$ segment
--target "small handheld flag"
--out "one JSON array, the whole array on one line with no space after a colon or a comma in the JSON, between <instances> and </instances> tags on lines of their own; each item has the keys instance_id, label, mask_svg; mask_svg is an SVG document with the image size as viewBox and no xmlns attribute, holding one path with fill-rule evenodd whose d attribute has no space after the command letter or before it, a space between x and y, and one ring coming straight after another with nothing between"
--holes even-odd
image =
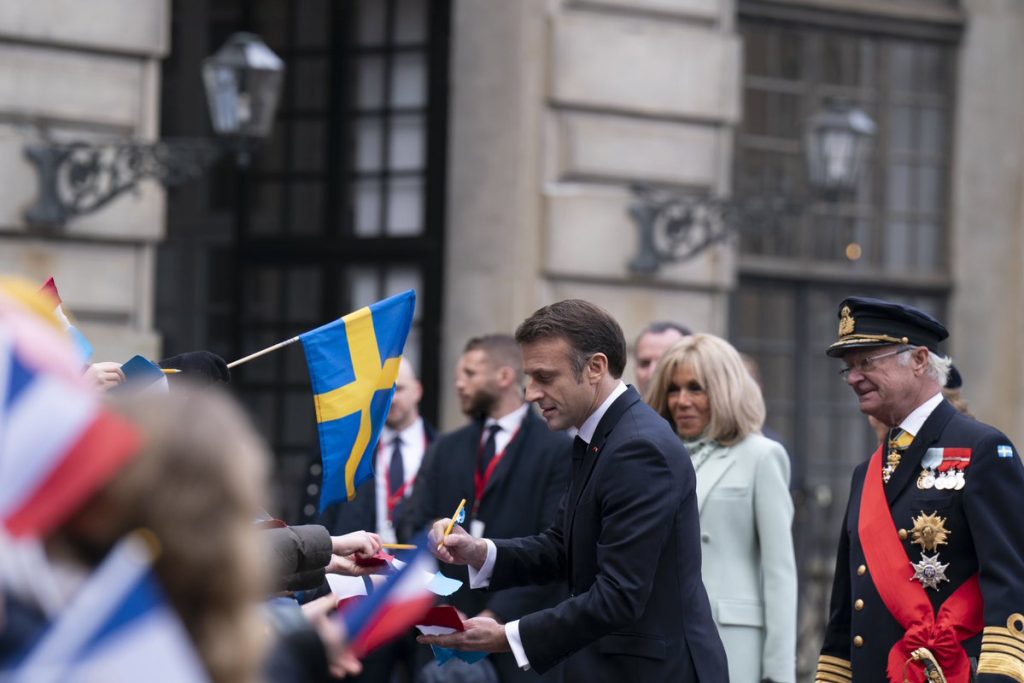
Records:
<instances>
[{"instance_id":1,"label":"small handheld flag","mask_svg":"<svg viewBox=\"0 0 1024 683\"><path fill-rule=\"evenodd\" d=\"M43 536L61 523L100 486L136 454L141 440L134 428L122 419L103 409L94 391L62 381L55 373L39 370L24 347L15 344L18 331L14 318L8 318L0 328L0 525L15 537ZM54 329L48 333L60 341L68 355L73 355L68 344ZM23 340L34 339L37 335L25 334ZM46 338L39 338L38 344L42 346Z\"/></svg>"},{"instance_id":2,"label":"small handheld flag","mask_svg":"<svg viewBox=\"0 0 1024 683\"><path fill-rule=\"evenodd\" d=\"M54 278L50 277L39 291L52 299L55 305L54 313L64 327L65 331L70 335L82 358L82 363L88 363L92 358L94 351L93 347L84 334L73 325L63 310L62 300L57 289Z\"/></svg>"},{"instance_id":3,"label":"small handheld flag","mask_svg":"<svg viewBox=\"0 0 1024 683\"><path fill-rule=\"evenodd\" d=\"M320 504L321 512L333 503L354 498L357 487L373 475L373 457L379 436L390 407L401 357L412 322L415 305L415 293L410 290L349 314L342 318L300 336L312 382L323 466L323 483Z\"/></svg>"},{"instance_id":4,"label":"small handheld flag","mask_svg":"<svg viewBox=\"0 0 1024 683\"><path fill-rule=\"evenodd\" d=\"M441 550L444 544L444 541L453 529L456 523L463 523L465 520L465 511L466 499L462 499L454 514L453 514L441 540L438 544L437 550Z\"/></svg>"},{"instance_id":5,"label":"small handheld flag","mask_svg":"<svg viewBox=\"0 0 1024 683\"><path fill-rule=\"evenodd\" d=\"M140 534L133 534L118 543L74 597L70 603L13 672L10 683L41 683L143 680L157 682L203 683L209 680L190 639L178 616L169 605L152 569L153 553Z\"/></svg>"},{"instance_id":6,"label":"small handheld flag","mask_svg":"<svg viewBox=\"0 0 1024 683\"><path fill-rule=\"evenodd\" d=\"M121 369L125 377L125 381L113 389L114 392L152 392L157 393L169 391L169 386L167 381L166 372L154 363L140 355L136 355L122 365Z\"/></svg>"},{"instance_id":7,"label":"small handheld flag","mask_svg":"<svg viewBox=\"0 0 1024 683\"><path fill-rule=\"evenodd\" d=\"M340 613L353 652L360 658L399 636L424 617L433 605L436 597L428 588L426 578L437 573L437 563L429 553L425 552L425 538L421 537L417 543L417 549L408 560L407 564L365 598L354 602Z\"/></svg>"}]
</instances>

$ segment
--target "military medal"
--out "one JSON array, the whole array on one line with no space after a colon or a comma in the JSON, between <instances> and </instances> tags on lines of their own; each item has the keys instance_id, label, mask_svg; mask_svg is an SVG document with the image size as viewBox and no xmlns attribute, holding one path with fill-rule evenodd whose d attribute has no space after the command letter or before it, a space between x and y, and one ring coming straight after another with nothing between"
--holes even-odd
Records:
<instances>
[{"instance_id":1,"label":"military medal","mask_svg":"<svg viewBox=\"0 0 1024 683\"><path fill-rule=\"evenodd\" d=\"M945 528L945 518L937 515L937 513L926 514L922 511L920 515L913 519L913 527L911 531L911 542L920 545L923 551L934 552L938 546L946 544L950 531Z\"/></svg>"},{"instance_id":2,"label":"military medal","mask_svg":"<svg viewBox=\"0 0 1024 683\"><path fill-rule=\"evenodd\" d=\"M896 437L888 439L888 451L885 465L882 472L883 483L888 483L893 473L897 468L901 461L902 453L912 443L914 436L908 432L901 429Z\"/></svg>"},{"instance_id":3,"label":"military medal","mask_svg":"<svg viewBox=\"0 0 1024 683\"><path fill-rule=\"evenodd\" d=\"M911 580L917 580L926 588L931 588L937 591L939 582L949 580L945 575L945 571L949 565L940 563L937 554L930 557L922 553L922 560L918 563L910 562L915 572Z\"/></svg>"},{"instance_id":4,"label":"military medal","mask_svg":"<svg viewBox=\"0 0 1024 683\"><path fill-rule=\"evenodd\" d=\"M965 485L965 475L963 470L957 470L955 476L955 483L953 488L956 490L961 490Z\"/></svg>"},{"instance_id":5,"label":"military medal","mask_svg":"<svg viewBox=\"0 0 1024 683\"><path fill-rule=\"evenodd\" d=\"M922 458L921 464L922 470L918 478L917 487L922 490L934 489L936 485L936 470L942 461L942 453L941 449L929 448Z\"/></svg>"}]
</instances>

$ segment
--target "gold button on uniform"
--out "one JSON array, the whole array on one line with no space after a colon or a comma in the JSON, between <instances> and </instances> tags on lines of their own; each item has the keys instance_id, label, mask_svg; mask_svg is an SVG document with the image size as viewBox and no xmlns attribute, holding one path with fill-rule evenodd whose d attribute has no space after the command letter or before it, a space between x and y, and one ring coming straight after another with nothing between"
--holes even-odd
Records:
<instances>
[{"instance_id":1,"label":"gold button on uniform","mask_svg":"<svg viewBox=\"0 0 1024 683\"><path fill-rule=\"evenodd\" d=\"M863 638L859 635L858 635L853 638L853 643L855 647L862 647L864 642Z\"/></svg>"},{"instance_id":2,"label":"gold button on uniform","mask_svg":"<svg viewBox=\"0 0 1024 683\"><path fill-rule=\"evenodd\" d=\"M865 574L867 570L866 566L862 564L858 567L857 572L858 575L862 576Z\"/></svg>"},{"instance_id":3,"label":"gold button on uniform","mask_svg":"<svg viewBox=\"0 0 1024 683\"><path fill-rule=\"evenodd\" d=\"M857 599L854 604L854 606L855 610L860 611L864 608L864 601L861 599Z\"/></svg>"},{"instance_id":4,"label":"gold button on uniform","mask_svg":"<svg viewBox=\"0 0 1024 683\"><path fill-rule=\"evenodd\" d=\"M907 536L908 538L908 533L906 529L905 529L900 528L898 532L898 535L901 540L906 540Z\"/></svg>"}]
</instances>

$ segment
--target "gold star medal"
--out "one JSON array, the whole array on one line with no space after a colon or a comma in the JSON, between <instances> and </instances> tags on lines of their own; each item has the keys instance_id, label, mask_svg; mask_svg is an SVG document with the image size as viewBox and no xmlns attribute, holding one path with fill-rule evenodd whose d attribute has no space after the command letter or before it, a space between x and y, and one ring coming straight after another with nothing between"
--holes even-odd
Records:
<instances>
[{"instance_id":1,"label":"gold star medal","mask_svg":"<svg viewBox=\"0 0 1024 683\"><path fill-rule=\"evenodd\" d=\"M911 542L920 545L923 551L934 552L938 546L946 544L949 532L944 525L946 520L935 513L927 514L923 513L913 519L913 527L911 533Z\"/></svg>"},{"instance_id":2,"label":"gold star medal","mask_svg":"<svg viewBox=\"0 0 1024 683\"><path fill-rule=\"evenodd\" d=\"M918 563L910 562L916 573L910 580L918 580L924 587L938 590L938 584L942 581L948 581L945 572L949 565L940 563L937 554L930 557L922 553L922 560Z\"/></svg>"}]
</instances>

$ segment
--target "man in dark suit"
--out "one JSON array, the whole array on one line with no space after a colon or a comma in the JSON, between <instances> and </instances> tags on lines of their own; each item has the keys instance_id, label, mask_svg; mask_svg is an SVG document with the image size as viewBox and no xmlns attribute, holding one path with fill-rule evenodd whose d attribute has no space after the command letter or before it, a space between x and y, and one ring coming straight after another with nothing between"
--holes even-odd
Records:
<instances>
[{"instance_id":1,"label":"man in dark suit","mask_svg":"<svg viewBox=\"0 0 1024 683\"><path fill-rule=\"evenodd\" d=\"M602 683L626 681L727 682L727 662L701 579L700 544L694 473L688 454L668 423L642 401L639 394L620 380L626 361L626 345L620 326L607 312L582 300L566 300L540 309L520 325L516 333L529 379L526 399L537 403L550 430L576 427L571 484L553 525L538 535L507 540L480 539L457 527L436 552L441 560L469 564L472 586L494 588L565 580L570 592L568 600L503 625L486 618L469 619L464 632L419 640L471 650L512 651L521 667L543 672L565 659L566 680ZM444 534L444 519L432 528L431 549Z\"/></svg>"},{"instance_id":2,"label":"man in dark suit","mask_svg":"<svg viewBox=\"0 0 1024 683\"><path fill-rule=\"evenodd\" d=\"M833 682L928 681L925 662L941 669L949 683L1024 681L1024 519L1019 502L1024 486L1024 469L1011 442L1000 431L960 414L942 395L951 360L938 354L938 344L949 335L941 323L914 307L869 298L849 297L839 307L839 338L826 352L843 360L842 376L857 395L861 411L889 427L889 433L872 458L854 470L848 506L840 538L828 625L815 680Z\"/></svg>"},{"instance_id":3,"label":"man in dark suit","mask_svg":"<svg viewBox=\"0 0 1024 683\"><path fill-rule=\"evenodd\" d=\"M467 526L482 534L512 536L534 534L546 528L555 517L557 506L567 487L571 441L565 434L551 432L523 399L522 355L514 339L508 335L493 334L469 340L459 361L455 383L463 411L474 420L467 426L439 437L425 460L413 499L399 523L411 537L440 518L450 516L461 499L466 499ZM452 604L468 616L485 616L502 623L515 620L528 613L557 604L566 594L562 586L552 584L545 586L525 586L490 592L461 590L452 597ZM490 658L503 682L540 680L536 674L523 672L509 653L495 655ZM466 568L452 566L443 568L444 574L468 582ZM543 680L559 680L557 671Z\"/></svg>"}]
</instances>

